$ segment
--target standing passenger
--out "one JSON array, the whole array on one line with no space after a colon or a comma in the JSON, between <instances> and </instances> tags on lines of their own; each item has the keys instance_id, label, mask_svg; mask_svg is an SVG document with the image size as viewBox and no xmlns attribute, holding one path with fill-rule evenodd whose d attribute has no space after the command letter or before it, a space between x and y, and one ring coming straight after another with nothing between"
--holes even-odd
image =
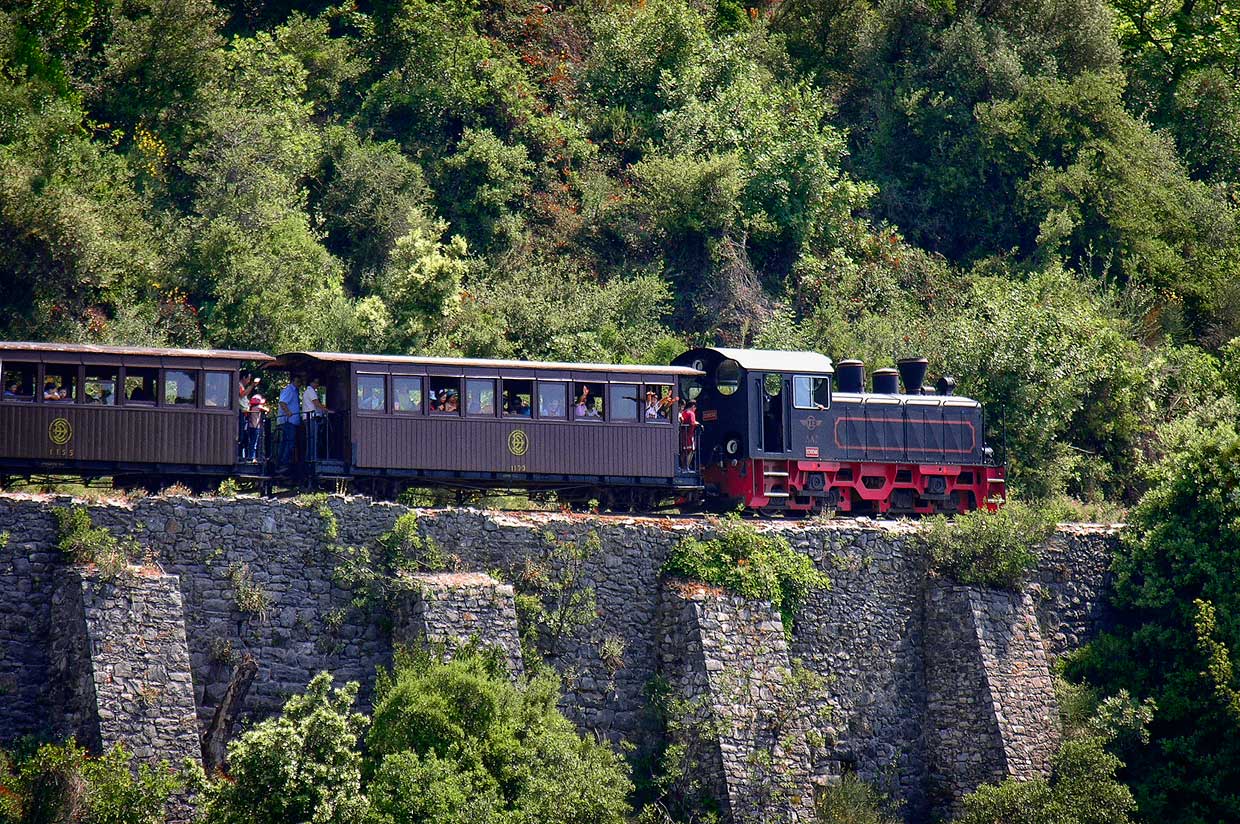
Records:
<instances>
[{"instance_id":1,"label":"standing passenger","mask_svg":"<svg viewBox=\"0 0 1240 824\"><path fill-rule=\"evenodd\" d=\"M319 394L320 382L319 377L311 377L304 391L302 399L302 408L307 424L306 436L307 450L307 459L311 461L318 460L320 453L320 439L324 433L323 423L327 414L330 410L321 402Z\"/></svg>"},{"instance_id":2,"label":"standing passenger","mask_svg":"<svg viewBox=\"0 0 1240 824\"><path fill-rule=\"evenodd\" d=\"M280 431L280 440L278 464L282 467L288 467L293 461L294 449L301 423L300 391L302 380L301 375L294 375L281 391L278 401L278 412L277 421Z\"/></svg>"},{"instance_id":3,"label":"standing passenger","mask_svg":"<svg viewBox=\"0 0 1240 824\"><path fill-rule=\"evenodd\" d=\"M256 394L248 400L249 409L246 415L246 426L242 457L244 461L251 463L258 463L258 447L264 418L268 410L262 395Z\"/></svg>"},{"instance_id":4,"label":"standing passenger","mask_svg":"<svg viewBox=\"0 0 1240 824\"><path fill-rule=\"evenodd\" d=\"M680 415L681 457L681 466L685 469L692 469L694 463L695 441L696 431L699 426L696 415L696 400L689 400L685 405Z\"/></svg>"}]
</instances>

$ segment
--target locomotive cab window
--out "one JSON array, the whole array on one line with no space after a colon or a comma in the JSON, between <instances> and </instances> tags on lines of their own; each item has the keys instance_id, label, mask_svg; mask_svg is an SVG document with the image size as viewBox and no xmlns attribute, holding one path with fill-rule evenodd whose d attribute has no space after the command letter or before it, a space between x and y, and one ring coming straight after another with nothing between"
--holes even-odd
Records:
<instances>
[{"instance_id":1,"label":"locomotive cab window","mask_svg":"<svg viewBox=\"0 0 1240 824\"><path fill-rule=\"evenodd\" d=\"M7 402L21 402L28 403L33 402L35 397L34 390L37 372L37 367L35 363L20 362L5 360L0 371L3 387L3 400Z\"/></svg>"},{"instance_id":2,"label":"locomotive cab window","mask_svg":"<svg viewBox=\"0 0 1240 824\"><path fill-rule=\"evenodd\" d=\"M87 366L85 371L84 395L86 404L101 405L115 405L117 401L116 395L119 382L119 368L107 366Z\"/></svg>"},{"instance_id":3,"label":"locomotive cab window","mask_svg":"<svg viewBox=\"0 0 1240 824\"><path fill-rule=\"evenodd\" d=\"M681 396L685 401L692 400L697 400L702 393L703 387L701 380L696 376L681 379Z\"/></svg>"},{"instance_id":4,"label":"locomotive cab window","mask_svg":"<svg viewBox=\"0 0 1240 824\"><path fill-rule=\"evenodd\" d=\"M166 370L164 381L164 405L171 405L194 406L197 400L197 383L198 373L184 370Z\"/></svg>"},{"instance_id":5,"label":"locomotive cab window","mask_svg":"<svg viewBox=\"0 0 1240 824\"><path fill-rule=\"evenodd\" d=\"M230 407L231 389L231 374L227 372L215 371L206 371L204 375L204 407L226 409Z\"/></svg>"},{"instance_id":6,"label":"locomotive cab window","mask_svg":"<svg viewBox=\"0 0 1240 824\"><path fill-rule=\"evenodd\" d=\"M526 379L503 379L502 412L505 417L531 417L532 413L533 387L533 381Z\"/></svg>"},{"instance_id":7,"label":"locomotive cab window","mask_svg":"<svg viewBox=\"0 0 1240 824\"><path fill-rule=\"evenodd\" d=\"M828 377L796 375L793 380L793 393L794 407L800 409L811 409L824 410L830 407L830 381Z\"/></svg>"},{"instance_id":8,"label":"locomotive cab window","mask_svg":"<svg viewBox=\"0 0 1240 824\"><path fill-rule=\"evenodd\" d=\"M357 401L359 410L366 412L373 412L380 413L386 411L386 381L385 376L372 374L358 374L357 379Z\"/></svg>"},{"instance_id":9,"label":"locomotive cab window","mask_svg":"<svg viewBox=\"0 0 1240 824\"><path fill-rule=\"evenodd\" d=\"M646 384L642 415L645 422L650 423L670 423L673 403L672 387L668 385L654 384Z\"/></svg>"},{"instance_id":10,"label":"locomotive cab window","mask_svg":"<svg viewBox=\"0 0 1240 824\"><path fill-rule=\"evenodd\" d=\"M640 386L636 384L609 384L608 389L608 406L610 410L611 420L616 421L637 422L642 412L639 393Z\"/></svg>"},{"instance_id":11,"label":"locomotive cab window","mask_svg":"<svg viewBox=\"0 0 1240 824\"><path fill-rule=\"evenodd\" d=\"M45 373L43 389L43 398L44 402L61 403L67 403L72 402L76 399L78 386L78 367L74 365L66 365L48 364L45 368Z\"/></svg>"},{"instance_id":12,"label":"locomotive cab window","mask_svg":"<svg viewBox=\"0 0 1240 824\"><path fill-rule=\"evenodd\" d=\"M735 393L739 387L741 378L741 371L740 366L735 360L725 359L717 366L715 374L715 386L720 395L729 396Z\"/></svg>"},{"instance_id":13,"label":"locomotive cab window","mask_svg":"<svg viewBox=\"0 0 1240 824\"><path fill-rule=\"evenodd\" d=\"M494 417L496 413L496 379L466 379L466 411L468 415L473 416Z\"/></svg>"},{"instance_id":14,"label":"locomotive cab window","mask_svg":"<svg viewBox=\"0 0 1240 824\"><path fill-rule=\"evenodd\" d=\"M421 377L401 376L392 376L393 411L397 413L418 414L422 412L423 397L422 392L422 381Z\"/></svg>"},{"instance_id":15,"label":"locomotive cab window","mask_svg":"<svg viewBox=\"0 0 1240 824\"><path fill-rule=\"evenodd\" d=\"M603 421L605 412L604 403L604 394L605 384L592 382L579 382L574 384L573 416L574 420L593 422Z\"/></svg>"},{"instance_id":16,"label":"locomotive cab window","mask_svg":"<svg viewBox=\"0 0 1240 824\"><path fill-rule=\"evenodd\" d=\"M461 379L453 377L432 377L428 379L429 385L429 409L432 414L449 415L460 415L460 399Z\"/></svg>"},{"instance_id":17,"label":"locomotive cab window","mask_svg":"<svg viewBox=\"0 0 1240 824\"><path fill-rule=\"evenodd\" d=\"M156 389L158 382L158 370L154 368L126 367L125 372L124 384L125 400L126 404L153 406L156 401Z\"/></svg>"},{"instance_id":18,"label":"locomotive cab window","mask_svg":"<svg viewBox=\"0 0 1240 824\"><path fill-rule=\"evenodd\" d=\"M568 407L568 384L561 382L553 382L540 380L537 385L538 407L538 414L540 419L565 419Z\"/></svg>"}]
</instances>

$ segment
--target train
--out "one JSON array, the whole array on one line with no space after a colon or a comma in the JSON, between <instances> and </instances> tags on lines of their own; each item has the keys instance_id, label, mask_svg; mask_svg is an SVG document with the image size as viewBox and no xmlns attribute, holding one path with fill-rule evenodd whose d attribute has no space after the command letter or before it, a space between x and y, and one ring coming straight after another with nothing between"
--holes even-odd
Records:
<instances>
[{"instance_id":1,"label":"train","mask_svg":"<svg viewBox=\"0 0 1240 824\"><path fill-rule=\"evenodd\" d=\"M874 369L868 389L863 362L833 360L817 352L703 347L688 350L667 365L601 364L291 351L274 357L259 351L179 349L34 342L0 342L0 485L45 477L72 477L127 488L160 489L176 482L205 493L228 480L263 491L325 489L393 498L412 488L467 495L514 489L569 505L632 512L730 510L794 517L830 512L875 516L953 513L1000 506L1005 499L1005 462L987 442L984 409L978 401L957 394L951 377L925 387L926 359L904 358L895 369ZM252 373L261 382L241 384Z\"/></svg>"}]
</instances>

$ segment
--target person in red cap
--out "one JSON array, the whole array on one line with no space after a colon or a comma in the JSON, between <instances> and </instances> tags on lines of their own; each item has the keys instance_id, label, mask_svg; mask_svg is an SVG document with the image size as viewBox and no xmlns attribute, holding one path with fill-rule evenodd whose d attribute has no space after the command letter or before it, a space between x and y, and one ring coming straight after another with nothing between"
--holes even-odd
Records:
<instances>
[{"instance_id":1,"label":"person in red cap","mask_svg":"<svg viewBox=\"0 0 1240 824\"><path fill-rule=\"evenodd\" d=\"M262 395L256 394L249 399L249 410L246 414L246 430L243 445L242 458L244 462L258 463L258 445L263 426L264 417L269 410Z\"/></svg>"}]
</instances>

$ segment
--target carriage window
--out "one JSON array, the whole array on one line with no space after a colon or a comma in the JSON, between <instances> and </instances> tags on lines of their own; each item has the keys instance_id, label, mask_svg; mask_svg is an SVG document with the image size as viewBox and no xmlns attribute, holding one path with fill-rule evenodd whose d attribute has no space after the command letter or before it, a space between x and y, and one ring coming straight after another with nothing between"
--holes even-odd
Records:
<instances>
[{"instance_id":1,"label":"carriage window","mask_svg":"<svg viewBox=\"0 0 1240 824\"><path fill-rule=\"evenodd\" d=\"M643 412L643 418L648 423L670 423L674 400L671 386L665 385L647 384L646 388Z\"/></svg>"},{"instance_id":2,"label":"carriage window","mask_svg":"<svg viewBox=\"0 0 1240 824\"><path fill-rule=\"evenodd\" d=\"M611 419L615 421L638 421L641 408L639 401L639 386L635 384L613 384L608 386L608 402L611 413Z\"/></svg>"},{"instance_id":3,"label":"carriage window","mask_svg":"<svg viewBox=\"0 0 1240 824\"><path fill-rule=\"evenodd\" d=\"M214 408L229 408L231 393L231 373L225 372L206 371L204 375L204 406Z\"/></svg>"},{"instance_id":4,"label":"carriage window","mask_svg":"<svg viewBox=\"0 0 1240 824\"><path fill-rule=\"evenodd\" d=\"M125 372L124 386L125 390L125 400L126 404L147 405L154 405L156 401L156 391L158 370L154 368L136 368L126 367Z\"/></svg>"},{"instance_id":5,"label":"carriage window","mask_svg":"<svg viewBox=\"0 0 1240 824\"><path fill-rule=\"evenodd\" d=\"M549 419L562 419L566 418L567 400L567 383L558 382L540 381L537 388L538 396L539 417Z\"/></svg>"},{"instance_id":6,"label":"carriage window","mask_svg":"<svg viewBox=\"0 0 1240 824\"><path fill-rule=\"evenodd\" d=\"M502 409L505 417L531 417L532 411L533 387L533 381L524 379L503 379Z\"/></svg>"},{"instance_id":7,"label":"carriage window","mask_svg":"<svg viewBox=\"0 0 1240 824\"><path fill-rule=\"evenodd\" d=\"M5 360L1 371L3 382L3 400L14 402L34 402L34 389L37 371L35 363L17 362Z\"/></svg>"},{"instance_id":8,"label":"carriage window","mask_svg":"<svg viewBox=\"0 0 1240 824\"><path fill-rule=\"evenodd\" d=\"M45 376L43 390L43 398L45 402L67 403L75 400L77 392L77 384L78 368L74 365L58 365L48 364L45 368Z\"/></svg>"},{"instance_id":9,"label":"carriage window","mask_svg":"<svg viewBox=\"0 0 1240 824\"><path fill-rule=\"evenodd\" d=\"M197 372L178 370L166 370L164 382L164 405L195 405L197 397Z\"/></svg>"},{"instance_id":10,"label":"carriage window","mask_svg":"<svg viewBox=\"0 0 1240 824\"><path fill-rule=\"evenodd\" d=\"M573 404L573 418L577 420L594 421L602 421L605 413L603 395L605 385L601 383L576 383L575 387Z\"/></svg>"},{"instance_id":11,"label":"carriage window","mask_svg":"<svg viewBox=\"0 0 1240 824\"><path fill-rule=\"evenodd\" d=\"M741 376L741 370L739 365L735 360L727 359L722 361L716 369L715 378L716 388L720 395L729 396L735 393L739 387Z\"/></svg>"},{"instance_id":12,"label":"carriage window","mask_svg":"<svg viewBox=\"0 0 1240 824\"><path fill-rule=\"evenodd\" d=\"M496 379L466 379L466 411L469 416L494 416L496 412Z\"/></svg>"},{"instance_id":13,"label":"carriage window","mask_svg":"<svg viewBox=\"0 0 1240 824\"><path fill-rule=\"evenodd\" d=\"M118 367L98 366L88 366L85 371L85 381L84 388L86 404L107 405L113 405L117 403L116 394L119 383L119 371Z\"/></svg>"},{"instance_id":14,"label":"carriage window","mask_svg":"<svg viewBox=\"0 0 1240 824\"><path fill-rule=\"evenodd\" d=\"M357 378L357 402L359 410L373 412L384 412L386 407L386 394L385 377L381 375L363 375L359 374Z\"/></svg>"},{"instance_id":15,"label":"carriage window","mask_svg":"<svg viewBox=\"0 0 1240 824\"><path fill-rule=\"evenodd\" d=\"M433 414L443 414L460 415L460 399L461 379L449 377L428 377L428 397L429 411Z\"/></svg>"},{"instance_id":16,"label":"carriage window","mask_svg":"<svg viewBox=\"0 0 1240 824\"><path fill-rule=\"evenodd\" d=\"M829 378L799 375L794 377L793 385L794 393L793 398L795 407L799 409L829 409Z\"/></svg>"},{"instance_id":17,"label":"carriage window","mask_svg":"<svg viewBox=\"0 0 1240 824\"><path fill-rule=\"evenodd\" d=\"M393 412L420 414L422 410L422 381L421 377L393 376L392 380L393 396Z\"/></svg>"}]
</instances>

